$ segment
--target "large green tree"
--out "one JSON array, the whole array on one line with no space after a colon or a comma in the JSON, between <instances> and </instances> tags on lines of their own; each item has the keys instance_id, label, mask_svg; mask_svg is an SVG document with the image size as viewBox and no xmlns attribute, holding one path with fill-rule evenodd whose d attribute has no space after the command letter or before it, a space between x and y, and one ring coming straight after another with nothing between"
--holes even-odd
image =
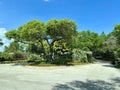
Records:
<instances>
[{"instance_id":1,"label":"large green tree","mask_svg":"<svg viewBox=\"0 0 120 90\"><path fill-rule=\"evenodd\" d=\"M46 50L47 51L49 51L50 56L53 61L54 57L54 46L55 42L57 42L61 40L62 40L63 43L68 43L66 44L71 45L73 42L77 32L77 30L76 32L77 26L75 22L67 19L59 20L54 20L56 19L48 21L45 25L43 22L36 20L30 21L27 23L17 28L19 29L15 30L12 30L6 33L6 37L9 39L14 39L15 41L25 43L29 45L30 46L32 46L32 48L41 47L42 50L41 50L44 54L45 57L46 55L45 51L45 49L47 49L49 50ZM49 47L49 49L47 48Z\"/></svg>"},{"instance_id":2,"label":"large green tree","mask_svg":"<svg viewBox=\"0 0 120 90\"><path fill-rule=\"evenodd\" d=\"M53 47L55 42L57 42L61 40L64 42L65 42L70 45L71 44L73 43L74 39L75 35L76 37L77 32L76 29L77 31L77 26L75 22L67 19L60 20L56 20L55 19L48 21L46 24L46 31L47 29L46 33L48 38L46 39L50 48L50 53L51 59L54 59L54 48Z\"/></svg>"}]
</instances>

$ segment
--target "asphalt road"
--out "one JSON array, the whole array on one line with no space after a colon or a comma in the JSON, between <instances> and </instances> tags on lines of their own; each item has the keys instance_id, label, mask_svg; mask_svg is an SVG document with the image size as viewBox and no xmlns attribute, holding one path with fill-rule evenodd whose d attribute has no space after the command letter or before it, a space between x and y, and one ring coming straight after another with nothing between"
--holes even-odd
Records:
<instances>
[{"instance_id":1,"label":"asphalt road","mask_svg":"<svg viewBox=\"0 0 120 90\"><path fill-rule=\"evenodd\" d=\"M77 66L69 66L51 67L33 67L23 66L11 64L0 64L0 90L120 90L120 70L117 69L107 62L98 62L94 64L93 64Z\"/></svg>"}]
</instances>

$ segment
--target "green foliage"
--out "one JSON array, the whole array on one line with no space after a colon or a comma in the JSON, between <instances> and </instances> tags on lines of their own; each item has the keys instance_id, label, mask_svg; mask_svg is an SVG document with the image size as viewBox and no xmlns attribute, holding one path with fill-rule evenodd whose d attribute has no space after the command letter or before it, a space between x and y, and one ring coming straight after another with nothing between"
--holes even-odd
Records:
<instances>
[{"instance_id":1,"label":"green foliage","mask_svg":"<svg viewBox=\"0 0 120 90\"><path fill-rule=\"evenodd\" d=\"M14 60L23 60L27 59L26 53L19 51L15 52L14 52L13 56L14 54Z\"/></svg>"},{"instance_id":2,"label":"green foliage","mask_svg":"<svg viewBox=\"0 0 120 90\"><path fill-rule=\"evenodd\" d=\"M92 32L89 30L85 31L78 32L77 38L75 46L75 48L79 48L84 51L92 51L94 56L96 55L96 51L97 52L103 48L103 44L106 39L106 34L105 36L104 32L100 35L97 34L99 33Z\"/></svg>"},{"instance_id":3,"label":"green foliage","mask_svg":"<svg viewBox=\"0 0 120 90\"><path fill-rule=\"evenodd\" d=\"M116 24L114 27L114 29L112 33L117 39L118 44L120 44L120 24Z\"/></svg>"},{"instance_id":4,"label":"green foliage","mask_svg":"<svg viewBox=\"0 0 120 90\"><path fill-rule=\"evenodd\" d=\"M15 30L12 30L6 33L6 37L9 39L15 39L13 40L19 42L24 43L30 45L35 45L31 48L35 48L40 46L41 48L42 54L43 52L45 57L46 56L46 52L44 52L49 50L49 52L48 54L50 55L51 59L53 59L54 47L53 47L55 42L58 42L59 40L63 40L64 42L69 43L68 45L70 45L70 43L74 41L75 40L73 40L76 35L77 31L76 32L77 27L76 23L73 21L67 19L59 20L54 20L56 19L48 21L45 25L43 22L42 22L38 20L29 21L29 22L17 28L19 29ZM47 43L47 45L46 45L48 50L44 50L46 49L45 44ZM33 52L38 50L34 49L34 50L35 51L31 50ZM8 49L7 46L6 49ZM46 43L44 43L45 41ZM48 48L49 46L49 49Z\"/></svg>"},{"instance_id":5,"label":"green foliage","mask_svg":"<svg viewBox=\"0 0 120 90\"><path fill-rule=\"evenodd\" d=\"M72 54L73 52L72 57L74 61L83 62L88 62L86 53L84 53L86 52L79 49L73 49Z\"/></svg>"},{"instance_id":6,"label":"green foliage","mask_svg":"<svg viewBox=\"0 0 120 90\"><path fill-rule=\"evenodd\" d=\"M25 44L29 44L27 45L30 46L34 44L35 46L39 47L40 46L42 50L41 50L44 54L45 56L45 51L43 41L44 43L44 38L46 34L46 29L43 22L42 22L38 20L33 20L31 21L30 21L27 23L19 27L15 30L12 30L6 33L6 37L9 39L14 39L14 41L20 42ZM36 52L36 48L35 50L30 50L28 51ZM26 48L21 48L24 49Z\"/></svg>"},{"instance_id":7,"label":"green foliage","mask_svg":"<svg viewBox=\"0 0 120 90\"><path fill-rule=\"evenodd\" d=\"M4 45L3 44L2 39L0 39L0 46Z\"/></svg>"},{"instance_id":8,"label":"green foliage","mask_svg":"<svg viewBox=\"0 0 120 90\"><path fill-rule=\"evenodd\" d=\"M19 46L18 42L14 41L15 42L11 42L9 46L5 46L5 47L4 51L10 53L11 52L15 52L19 50Z\"/></svg>"},{"instance_id":9,"label":"green foliage","mask_svg":"<svg viewBox=\"0 0 120 90\"><path fill-rule=\"evenodd\" d=\"M116 59L120 57L120 48L119 48L114 51L114 55Z\"/></svg>"},{"instance_id":10,"label":"green foliage","mask_svg":"<svg viewBox=\"0 0 120 90\"><path fill-rule=\"evenodd\" d=\"M17 31L18 31L20 37L20 41L21 40L25 42L36 43L42 42L42 37L45 33L45 29L44 24L43 22L36 20L32 20L34 21L31 21L26 24L24 24L24 25L19 27Z\"/></svg>"},{"instance_id":11,"label":"green foliage","mask_svg":"<svg viewBox=\"0 0 120 90\"><path fill-rule=\"evenodd\" d=\"M105 41L104 46L105 51L106 50L113 51L117 48L117 41L116 37L112 36L111 36Z\"/></svg>"},{"instance_id":12,"label":"green foliage","mask_svg":"<svg viewBox=\"0 0 120 90\"><path fill-rule=\"evenodd\" d=\"M102 41L97 33L92 32L88 30L88 31L77 32L77 26L75 22L71 20L67 19L57 20L55 19L51 20L46 23L36 20L30 21L27 23L19 27L15 30L12 30L6 33L6 37L9 39L14 39L14 43L13 41L10 45L10 47L6 47L6 52L15 52L14 54L14 58L25 58L23 55L24 53L17 52L17 51L22 50L21 51L25 48L22 46L20 50L20 47L20 43L23 43L27 45L27 47L25 51L28 52L33 53L35 54L31 54L28 59L28 62L36 64L41 62L43 59L43 58L57 64L66 64L72 61L70 53L71 53L71 51L74 54L72 55L74 60L80 62L92 62L92 53L86 52L86 51L90 51L95 52L96 49L100 47ZM83 50L76 50L73 48L79 48ZM36 54L41 54L42 52L43 56L35 55ZM72 49L74 49L73 52ZM85 51L83 51L84 49Z\"/></svg>"},{"instance_id":13,"label":"green foliage","mask_svg":"<svg viewBox=\"0 0 120 90\"><path fill-rule=\"evenodd\" d=\"M45 61L45 60L42 55L30 54L28 58L28 61L26 61L30 64L39 64L43 61Z\"/></svg>"},{"instance_id":14,"label":"green foliage","mask_svg":"<svg viewBox=\"0 0 120 90\"><path fill-rule=\"evenodd\" d=\"M33 44L29 44L27 48L26 47L26 52L28 52L38 54L43 52L41 46L40 46Z\"/></svg>"},{"instance_id":15,"label":"green foliage","mask_svg":"<svg viewBox=\"0 0 120 90\"><path fill-rule=\"evenodd\" d=\"M3 52L5 53L0 53L0 61L8 61L21 60L25 60L27 57L26 53L25 53L18 51L13 53L9 53Z\"/></svg>"},{"instance_id":16,"label":"green foliage","mask_svg":"<svg viewBox=\"0 0 120 90\"><path fill-rule=\"evenodd\" d=\"M10 31L5 33L6 37L10 40L13 39L18 40L19 36L20 37L17 31L18 30L10 30Z\"/></svg>"},{"instance_id":17,"label":"green foliage","mask_svg":"<svg viewBox=\"0 0 120 90\"><path fill-rule=\"evenodd\" d=\"M78 49L73 49L72 54L73 52L72 57L73 61L76 62L85 62L83 63L88 62L93 62L93 60L94 60L92 56L92 52L88 51L90 52L86 51L85 51Z\"/></svg>"},{"instance_id":18,"label":"green foliage","mask_svg":"<svg viewBox=\"0 0 120 90\"><path fill-rule=\"evenodd\" d=\"M57 40L62 39L67 40L67 41L72 39L72 38L77 32L76 33L76 28L77 26L75 22L67 19L59 20L54 20L56 19L48 21L46 25L47 33L53 40Z\"/></svg>"},{"instance_id":19,"label":"green foliage","mask_svg":"<svg viewBox=\"0 0 120 90\"><path fill-rule=\"evenodd\" d=\"M4 60L20 59L26 59L27 57L24 52L34 53L35 54L31 54L28 59L28 62L35 64L37 64L41 63L44 59L49 62L51 62L55 64L67 64L73 60L75 62L93 62L94 59L93 56L95 57L99 57L99 59L103 59L112 60L115 62L120 58L120 48L119 50L120 42L120 24L115 25L113 32L107 35L103 32L99 35L98 33L92 32L90 30L77 32L77 26L75 22L71 20L67 19L58 20L54 19L44 23L38 20L33 20L19 27L15 30L8 31L5 36L9 39L13 39L14 41L7 47L6 45L5 50L6 53L0 55L0 60L6 61ZM1 38L0 40L0 45L3 45ZM34 55L36 54L40 54L42 53L44 55ZM12 52L14 54L9 54ZM18 51L22 51L23 52L18 52ZM119 65L118 61L117 64ZM70 54L71 52L72 54L72 55Z\"/></svg>"},{"instance_id":20,"label":"green foliage","mask_svg":"<svg viewBox=\"0 0 120 90\"><path fill-rule=\"evenodd\" d=\"M120 64L119 64L115 66L117 67L115 68L120 68Z\"/></svg>"},{"instance_id":21,"label":"green foliage","mask_svg":"<svg viewBox=\"0 0 120 90\"><path fill-rule=\"evenodd\" d=\"M63 54L61 55L56 59L52 61L52 64L61 65L68 65L71 61L72 63L71 54Z\"/></svg>"},{"instance_id":22,"label":"green foliage","mask_svg":"<svg viewBox=\"0 0 120 90\"><path fill-rule=\"evenodd\" d=\"M93 56L91 51L86 51L87 59L89 63L93 63L95 60L95 58Z\"/></svg>"},{"instance_id":23,"label":"green foliage","mask_svg":"<svg viewBox=\"0 0 120 90\"><path fill-rule=\"evenodd\" d=\"M55 60L54 59L54 55L53 57L54 50L54 46L55 42L59 42L61 39L62 41L61 45L63 43L68 43L66 44L71 45L74 41L74 37L75 37L77 33L76 28L77 30L77 26L75 22L67 19L59 20L54 20L56 19L52 20L51 20L46 23L46 32L47 36L49 36L48 42L47 40L50 50L50 55L51 59Z\"/></svg>"},{"instance_id":24,"label":"green foliage","mask_svg":"<svg viewBox=\"0 0 120 90\"><path fill-rule=\"evenodd\" d=\"M116 37L111 34L110 36L109 34L109 36L106 41L105 40L103 47L104 45L102 53L103 55L102 54L102 59L107 60L112 60L113 62L114 58L114 51L117 47L117 41Z\"/></svg>"},{"instance_id":25,"label":"green foliage","mask_svg":"<svg viewBox=\"0 0 120 90\"><path fill-rule=\"evenodd\" d=\"M120 48L118 48L114 51L113 55L114 53L114 58L112 62L112 64L115 64L116 66L120 66Z\"/></svg>"},{"instance_id":26,"label":"green foliage","mask_svg":"<svg viewBox=\"0 0 120 90\"><path fill-rule=\"evenodd\" d=\"M6 61L10 61L14 60L14 55L11 53L0 53L0 62Z\"/></svg>"}]
</instances>

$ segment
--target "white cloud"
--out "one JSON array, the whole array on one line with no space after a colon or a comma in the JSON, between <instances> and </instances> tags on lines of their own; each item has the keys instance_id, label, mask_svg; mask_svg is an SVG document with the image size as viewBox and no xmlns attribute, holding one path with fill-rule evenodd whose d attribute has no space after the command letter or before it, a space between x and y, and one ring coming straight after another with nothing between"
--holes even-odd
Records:
<instances>
[{"instance_id":1,"label":"white cloud","mask_svg":"<svg viewBox=\"0 0 120 90\"><path fill-rule=\"evenodd\" d=\"M1 41L5 44L2 46L0 46L0 51L3 51L4 50L4 46L8 46L10 42L10 40L8 40L5 36L6 31L7 32L6 28L0 28L0 38L3 40Z\"/></svg>"},{"instance_id":2,"label":"white cloud","mask_svg":"<svg viewBox=\"0 0 120 90\"><path fill-rule=\"evenodd\" d=\"M50 0L44 0L44 2L50 2Z\"/></svg>"}]
</instances>

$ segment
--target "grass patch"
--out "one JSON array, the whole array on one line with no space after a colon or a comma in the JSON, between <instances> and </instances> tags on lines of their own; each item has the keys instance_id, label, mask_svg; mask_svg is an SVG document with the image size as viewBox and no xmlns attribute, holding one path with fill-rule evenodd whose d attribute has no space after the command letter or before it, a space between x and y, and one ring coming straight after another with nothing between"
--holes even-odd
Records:
<instances>
[{"instance_id":1,"label":"grass patch","mask_svg":"<svg viewBox=\"0 0 120 90\"><path fill-rule=\"evenodd\" d=\"M4 61L0 62L0 64L5 64L18 63L27 63L27 60L17 60L13 61Z\"/></svg>"},{"instance_id":2,"label":"grass patch","mask_svg":"<svg viewBox=\"0 0 120 90\"><path fill-rule=\"evenodd\" d=\"M58 66L69 66L82 65L91 64L89 63L85 63L81 62L77 63L79 62L71 62L65 65L61 64L54 64L49 62L45 63L47 62L42 62L39 64L27 64L28 66L32 66L45 67Z\"/></svg>"},{"instance_id":3,"label":"grass patch","mask_svg":"<svg viewBox=\"0 0 120 90\"><path fill-rule=\"evenodd\" d=\"M31 66L44 67L48 67L57 66L59 65L51 64L27 64L27 66Z\"/></svg>"},{"instance_id":4,"label":"grass patch","mask_svg":"<svg viewBox=\"0 0 120 90\"><path fill-rule=\"evenodd\" d=\"M10 63L19 64L24 64L26 66L33 66L42 67L46 67L59 66L69 66L82 65L91 64L87 62L69 62L69 63L64 65L62 64L54 64L50 62L47 62L43 61L39 64L37 64L27 63L28 60L17 60L15 61L6 61L0 62L0 64L12 64Z\"/></svg>"},{"instance_id":5,"label":"grass patch","mask_svg":"<svg viewBox=\"0 0 120 90\"><path fill-rule=\"evenodd\" d=\"M89 64L91 63L85 62L71 62L68 64L73 65L84 65Z\"/></svg>"}]
</instances>

